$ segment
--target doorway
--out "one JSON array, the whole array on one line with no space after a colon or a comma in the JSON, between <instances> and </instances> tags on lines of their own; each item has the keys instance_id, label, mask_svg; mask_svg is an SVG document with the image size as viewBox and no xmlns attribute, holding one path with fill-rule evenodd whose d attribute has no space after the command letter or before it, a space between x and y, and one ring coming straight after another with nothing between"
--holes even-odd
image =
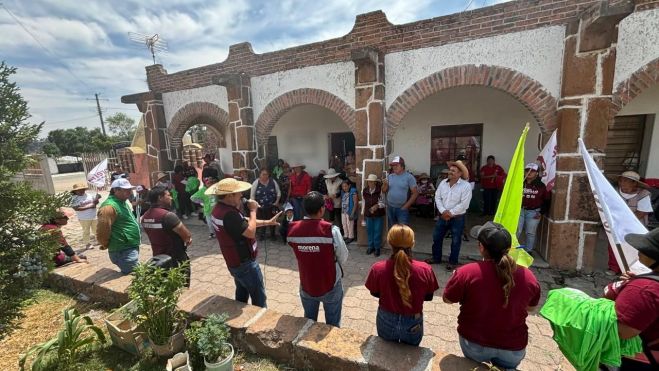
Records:
<instances>
[{"instance_id":1,"label":"doorway","mask_svg":"<svg viewBox=\"0 0 659 371\"><path fill-rule=\"evenodd\" d=\"M355 138L352 132L343 132L339 133L329 133L329 151L328 155L329 161L329 167L335 168L336 172L341 172L346 164L346 159L354 164L355 158Z\"/></svg>"}]
</instances>

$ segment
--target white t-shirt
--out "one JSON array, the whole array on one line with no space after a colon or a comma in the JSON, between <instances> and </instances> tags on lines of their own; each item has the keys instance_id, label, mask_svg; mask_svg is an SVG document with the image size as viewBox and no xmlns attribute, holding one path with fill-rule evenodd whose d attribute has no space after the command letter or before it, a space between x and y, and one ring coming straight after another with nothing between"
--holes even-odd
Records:
<instances>
[{"instance_id":1,"label":"white t-shirt","mask_svg":"<svg viewBox=\"0 0 659 371\"><path fill-rule=\"evenodd\" d=\"M642 212L651 213L653 212L653 208L652 208L650 196L648 195L648 196L644 197L638 201L637 208L637 210ZM620 195L625 199L627 200L637 195L637 193L632 194L624 193L621 191L619 191Z\"/></svg>"},{"instance_id":2,"label":"white t-shirt","mask_svg":"<svg viewBox=\"0 0 659 371\"><path fill-rule=\"evenodd\" d=\"M80 196L74 194L71 202L71 206L75 208L80 207L84 207L93 204L94 200L94 197L86 193ZM96 219L97 211L95 207L88 209L82 210L80 211L76 210L77 215L79 220L92 220Z\"/></svg>"}]
</instances>

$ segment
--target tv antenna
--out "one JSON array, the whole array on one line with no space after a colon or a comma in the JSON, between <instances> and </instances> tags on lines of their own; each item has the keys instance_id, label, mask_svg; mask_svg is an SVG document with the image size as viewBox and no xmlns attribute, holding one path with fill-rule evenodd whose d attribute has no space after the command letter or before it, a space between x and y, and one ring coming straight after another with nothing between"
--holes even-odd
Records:
<instances>
[{"instance_id":1,"label":"tv antenna","mask_svg":"<svg viewBox=\"0 0 659 371\"><path fill-rule=\"evenodd\" d=\"M137 45L147 46L145 47L150 51L153 60L153 64L156 64L155 57L157 53L166 53L168 48L167 42L158 35L160 34L155 34L151 36L134 32L129 32L128 34L130 41Z\"/></svg>"}]
</instances>

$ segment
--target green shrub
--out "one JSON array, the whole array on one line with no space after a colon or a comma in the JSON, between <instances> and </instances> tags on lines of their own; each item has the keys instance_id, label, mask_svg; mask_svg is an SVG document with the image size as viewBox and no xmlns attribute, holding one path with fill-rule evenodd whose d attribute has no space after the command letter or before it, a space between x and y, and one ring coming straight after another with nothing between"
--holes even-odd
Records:
<instances>
[{"instance_id":1,"label":"green shrub","mask_svg":"<svg viewBox=\"0 0 659 371\"><path fill-rule=\"evenodd\" d=\"M192 347L197 351L210 363L214 363L223 359L230 355L230 349L226 344L230 339L230 334L228 326L226 324L227 314L211 314L197 326L191 328L190 333L186 332L186 340L190 339L189 344L193 343Z\"/></svg>"},{"instance_id":2,"label":"green shrub","mask_svg":"<svg viewBox=\"0 0 659 371\"><path fill-rule=\"evenodd\" d=\"M64 321L63 328L58 332L57 336L45 342L32 347L27 352L19 361L20 369L24 370L26 361L32 354L36 354L31 367L32 370L42 370L47 363L47 357L53 352L57 358L57 362L62 366L70 365L76 362L78 353L86 347L91 345L97 341L105 343L105 337L101 329L93 324L92 319L88 316L80 316L76 309L72 308L64 310ZM93 333L88 334L89 330Z\"/></svg>"}]
</instances>

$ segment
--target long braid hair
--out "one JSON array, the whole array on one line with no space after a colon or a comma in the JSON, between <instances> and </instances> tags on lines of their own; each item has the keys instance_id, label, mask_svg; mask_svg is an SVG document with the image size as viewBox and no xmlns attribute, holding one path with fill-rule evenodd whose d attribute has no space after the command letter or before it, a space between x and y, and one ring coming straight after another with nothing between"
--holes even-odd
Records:
<instances>
[{"instance_id":1,"label":"long braid hair","mask_svg":"<svg viewBox=\"0 0 659 371\"><path fill-rule=\"evenodd\" d=\"M413 230L408 226L400 224L393 225L388 233L387 238L389 244L392 248L392 258L394 261L394 278L398 288L403 304L407 307L411 308L411 291L409 286L410 268L412 263L410 254L411 250L415 243L414 234Z\"/></svg>"},{"instance_id":2,"label":"long braid hair","mask_svg":"<svg viewBox=\"0 0 659 371\"><path fill-rule=\"evenodd\" d=\"M508 253L511 246L511 237L509 232L501 225L497 223L487 223L493 226L484 228L479 232L478 240L484 248L487 254L486 258L494 260L497 276L502 284L504 295L504 302L503 307L506 308L509 302L510 294L515 285L513 274L517 270L517 265L515 261Z\"/></svg>"}]
</instances>

